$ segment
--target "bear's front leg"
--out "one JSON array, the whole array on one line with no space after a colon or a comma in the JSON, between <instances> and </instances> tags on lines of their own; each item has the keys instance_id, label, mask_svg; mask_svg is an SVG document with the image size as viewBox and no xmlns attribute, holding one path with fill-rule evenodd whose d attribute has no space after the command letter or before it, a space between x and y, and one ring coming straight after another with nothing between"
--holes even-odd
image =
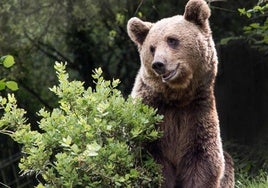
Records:
<instances>
[{"instance_id":1,"label":"bear's front leg","mask_svg":"<svg viewBox=\"0 0 268 188\"><path fill-rule=\"evenodd\" d=\"M178 174L177 179L177 183L175 187L188 188L220 188L220 181L223 175L224 167L224 160L221 152L214 152L213 156L212 157L210 152L208 156L208 154L206 153L201 153L205 151L202 151L199 153L198 149L193 152L189 154L186 155L181 163L178 168L179 169L184 169Z\"/></svg>"}]
</instances>

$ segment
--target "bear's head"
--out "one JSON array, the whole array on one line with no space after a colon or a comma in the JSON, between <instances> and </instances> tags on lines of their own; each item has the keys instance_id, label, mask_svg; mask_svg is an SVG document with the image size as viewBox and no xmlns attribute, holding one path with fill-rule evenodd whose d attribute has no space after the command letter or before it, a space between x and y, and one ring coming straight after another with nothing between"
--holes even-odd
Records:
<instances>
[{"instance_id":1,"label":"bear's head","mask_svg":"<svg viewBox=\"0 0 268 188\"><path fill-rule=\"evenodd\" d=\"M204 82L213 82L216 74L217 59L211 32L209 25L208 19L210 16L210 10L207 4L204 0L190 0L185 7L185 11L183 16L180 15L168 18L165 18L155 23L145 22L135 17L130 19L127 26L129 36L137 45L139 50L141 62L140 76L142 77L143 82L158 90L161 88L179 89L180 90L195 85L206 84Z\"/></svg>"}]
</instances>

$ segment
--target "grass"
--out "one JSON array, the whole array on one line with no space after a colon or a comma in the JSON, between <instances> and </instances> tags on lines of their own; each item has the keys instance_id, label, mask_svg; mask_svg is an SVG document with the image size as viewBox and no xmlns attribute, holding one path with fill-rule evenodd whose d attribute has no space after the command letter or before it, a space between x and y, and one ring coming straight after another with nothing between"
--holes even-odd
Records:
<instances>
[{"instance_id":1,"label":"grass","mask_svg":"<svg viewBox=\"0 0 268 188\"><path fill-rule=\"evenodd\" d=\"M257 175L253 177L251 176L247 173L242 172L238 172L236 173L236 177L235 188L268 188L268 172L263 172L265 171L260 170L258 175Z\"/></svg>"},{"instance_id":2,"label":"grass","mask_svg":"<svg viewBox=\"0 0 268 188\"><path fill-rule=\"evenodd\" d=\"M230 152L230 153L233 158L235 167L235 188L268 188L268 152L267 148L268 140L264 138L261 143L256 145L247 146L234 143L236 142L230 142L226 144L226 150Z\"/></svg>"}]
</instances>

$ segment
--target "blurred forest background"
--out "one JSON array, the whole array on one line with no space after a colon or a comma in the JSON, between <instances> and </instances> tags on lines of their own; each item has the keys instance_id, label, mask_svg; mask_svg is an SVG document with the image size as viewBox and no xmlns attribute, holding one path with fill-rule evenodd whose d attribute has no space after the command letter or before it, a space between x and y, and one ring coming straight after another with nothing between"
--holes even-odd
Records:
<instances>
[{"instance_id":1,"label":"blurred forest background","mask_svg":"<svg viewBox=\"0 0 268 188\"><path fill-rule=\"evenodd\" d=\"M56 98L48 89L56 84L56 76L53 66L56 61L68 62L68 71L72 78L84 81L85 87L93 85L91 74L93 69L97 67L102 67L106 79L118 78L121 80L120 89L125 96L129 95L137 72L140 65L138 53L136 47L130 40L127 34L126 25L129 18L136 16L148 21L154 22L162 18L179 14L183 14L187 0L65 0L58 1L49 0L0 0L0 56L10 54L15 58L16 64L10 69L0 68L0 79L5 78L15 80L19 85L19 90L15 93L20 107L28 112L27 117L32 124L38 121L36 113L42 106L50 110L58 104ZM252 8L257 5L264 6L268 1L248 0L213 0L209 3L212 11L210 22L219 57L219 70L215 90L223 140L226 148L233 155L237 169L253 175L258 173L260 169L267 171L268 167L268 109L268 32L267 9ZM34 183L30 177L19 177L17 165L20 155L18 145L4 135L0 135L0 182L13 187L31 187ZM1 91L1 95L5 95L9 90Z\"/></svg>"}]
</instances>

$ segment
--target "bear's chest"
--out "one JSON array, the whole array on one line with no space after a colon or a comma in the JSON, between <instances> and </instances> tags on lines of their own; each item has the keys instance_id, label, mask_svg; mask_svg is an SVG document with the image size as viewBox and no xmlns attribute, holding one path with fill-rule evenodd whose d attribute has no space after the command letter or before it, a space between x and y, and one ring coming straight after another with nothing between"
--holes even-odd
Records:
<instances>
[{"instance_id":1,"label":"bear's chest","mask_svg":"<svg viewBox=\"0 0 268 188\"><path fill-rule=\"evenodd\" d=\"M187 149L191 143L195 133L194 129L194 125L196 120L194 115L189 110L188 108L165 107L159 107L158 112L164 116L163 122L157 125L159 129L163 132L163 136L157 142L157 146L161 153L172 162L176 163L184 154L184 151L187 151Z\"/></svg>"}]
</instances>

